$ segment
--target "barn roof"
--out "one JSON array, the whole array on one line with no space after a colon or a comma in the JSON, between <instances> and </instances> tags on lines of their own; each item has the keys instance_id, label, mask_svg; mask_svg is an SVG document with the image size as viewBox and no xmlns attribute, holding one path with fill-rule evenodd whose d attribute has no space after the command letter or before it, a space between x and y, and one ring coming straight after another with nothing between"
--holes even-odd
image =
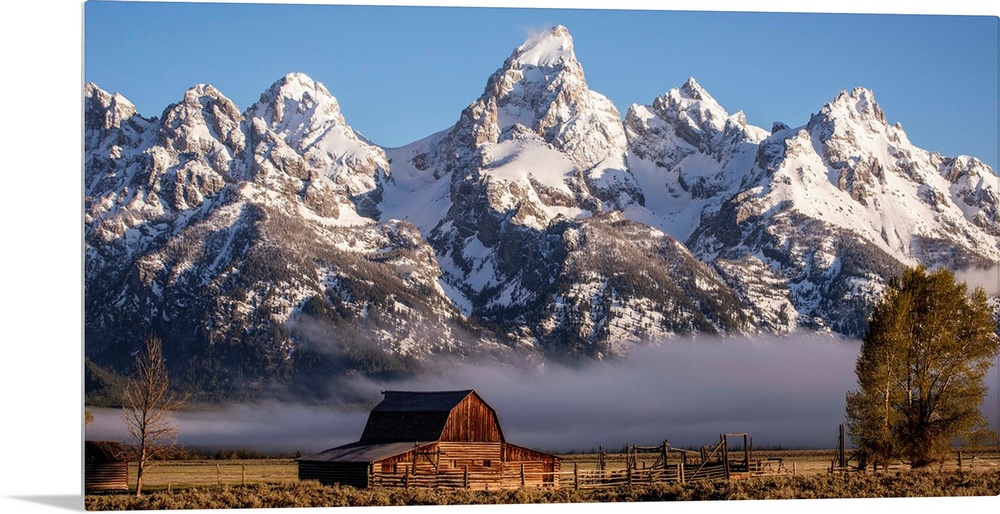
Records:
<instances>
[{"instance_id":1,"label":"barn roof","mask_svg":"<svg viewBox=\"0 0 1000 514\"><path fill-rule=\"evenodd\" d=\"M127 461L128 452L126 447L119 443L114 441L103 441L89 440L85 442L84 454L85 452L85 462L98 463L123 462Z\"/></svg>"},{"instance_id":2,"label":"barn roof","mask_svg":"<svg viewBox=\"0 0 1000 514\"><path fill-rule=\"evenodd\" d=\"M384 399L371 412L443 412L448 413L470 394L475 391L471 390L424 392L402 391L383 391Z\"/></svg>"},{"instance_id":3,"label":"barn roof","mask_svg":"<svg viewBox=\"0 0 1000 514\"><path fill-rule=\"evenodd\" d=\"M440 439L452 410L470 395L475 395L482 401L481 397L474 390L420 392L404 391L383 391L384 399L371 411L360 441L370 443L407 442L420 441L436 441Z\"/></svg>"},{"instance_id":4,"label":"barn roof","mask_svg":"<svg viewBox=\"0 0 1000 514\"><path fill-rule=\"evenodd\" d=\"M371 463L404 453L422 445L428 444L428 442L367 443L359 441L298 458L297 461L321 462Z\"/></svg>"}]
</instances>

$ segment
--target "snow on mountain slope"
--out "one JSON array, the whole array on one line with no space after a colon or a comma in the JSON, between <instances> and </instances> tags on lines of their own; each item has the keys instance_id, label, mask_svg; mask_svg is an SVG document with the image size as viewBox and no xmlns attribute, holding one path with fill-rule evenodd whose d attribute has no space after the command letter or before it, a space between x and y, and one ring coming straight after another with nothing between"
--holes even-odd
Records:
<instances>
[{"instance_id":1,"label":"snow on mountain slope","mask_svg":"<svg viewBox=\"0 0 1000 514\"><path fill-rule=\"evenodd\" d=\"M954 177L971 178L972 186L953 184L950 179L955 162L972 162L968 159L945 159L936 154L914 147L907 139L900 125L890 126L870 91L857 88L843 93L817 113L802 129L781 131L762 143L764 154L774 152L782 155L766 165L771 177L762 198L771 205L788 202L801 213L847 231L852 231L904 263L921 263L929 266L942 265L957 269L1000 262L998 240L990 231L995 232L996 180L986 180L986 174L996 176L979 162L964 174L960 170ZM977 191L963 195L958 191Z\"/></svg>"},{"instance_id":2,"label":"snow on mountain slope","mask_svg":"<svg viewBox=\"0 0 1000 514\"><path fill-rule=\"evenodd\" d=\"M333 191L350 198L362 215L377 218L382 184L390 169L383 149L364 141L346 122L335 99L323 85L300 73L291 73L273 84L247 112L248 119L260 120L284 142L302 161L301 169L295 170L311 183L309 187L319 192Z\"/></svg>"},{"instance_id":3,"label":"snow on mountain slope","mask_svg":"<svg viewBox=\"0 0 1000 514\"><path fill-rule=\"evenodd\" d=\"M899 124L890 127L870 91L860 88L842 93L799 129L776 125L774 134L760 142L755 163L745 172L739 193L722 199L717 211L707 211L687 242L695 254L706 262L724 263L730 283L755 304L761 303L748 291L758 282L762 262L787 287L789 301L797 308L799 325L855 335L863 332L868 307L889 279L905 265L945 266L954 269L990 266L1000 261L1000 244L990 221L996 219L996 175L982 164L968 158L948 159L911 145ZM777 311L764 317L778 320Z\"/></svg>"},{"instance_id":4,"label":"snow on mountain slope","mask_svg":"<svg viewBox=\"0 0 1000 514\"><path fill-rule=\"evenodd\" d=\"M641 192L625 165L625 139L618 111L608 99L588 89L582 67L573 51L573 41L565 27L559 26L531 38L513 52L500 69L490 77L482 96L465 109L454 127L426 141L422 149L404 157L410 167L422 170L436 178L451 174L453 182L481 181L479 173L485 166L495 166L499 153L511 159L522 150L540 156L548 151L554 153L541 159L564 161L553 170L547 169L541 161L531 169L508 175L495 172L484 178L486 182L510 182L509 187L523 189L522 202L527 210L544 211L548 207L565 207L568 202L591 213L642 202ZM528 199L526 192L533 190L534 197ZM540 219L538 225L543 226L549 219ZM490 149L504 143L505 149ZM396 157L393 167L401 165Z\"/></svg>"},{"instance_id":5,"label":"snow on mountain slope","mask_svg":"<svg viewBox=\"0 0 1000 514\"><path fill-rule=\"evenodd\" d=\"M164 339L165 351L188 388L225 394L252 389L288 388L324 369L381 373L410 371L431 353L472 353L502 349L492 337L467 324L439 285L441 272L433 252L413 225L404 221L381 222L359 214L366 202L374 208L389 166L382 150L357 137L340 114L335 100L321 85L298 73L277 81L245 115L212 86L199 85L186 92L183 101L168 107L161 120L139 118L126 100L89 85L86 90L86 312L87 357L116 368L127 365L127 357L150 331Z\"/></svg>"},{"instance_id":6,"label":"snow on mountain slope","mask_svg":"<svg viewBox=\"0 0 1000 514\"><path fill-rule=\"evenodd\" d=\"M386 189L382 219L412 219L436 248L445 275L444 282L457 304L485 306L501 303L526 304L536 297L536 286L520 283L524 276L507 259L538 245L537 241L552 221L560 216L579 217L602 211L606 200L609 207L635 202L638 188L624 166L624 138L617 109L604 97L588 90L581 66L574 55L572 38L564 27L557 27L531 38L513 52L500 69L490 77L482 96L466 108L453 128L404 148L388 150L393 169L392 186Z\"/></svg>"},{"instance_id":7,"label":"snow on mountain slope","mask_svg":"<svg viewBox=\"0 0 1000 514\"><path fill-rule=\"evenodd\" d=\"M633 105L628 109L624 124L629 143L628 166L642 188L646 201L644 207L634 206L627 211L630 217L659 227L680 240L686 240L696 228L704 211L717 209L720 200L745 188L745 174L756 158L757 146L768 135L764 130L748 125L742 112L730 115L692 77L683 86L671 90L657 98L648 106Z\"/></svg>"},{"instance_id":8,"label":"snow on mountain slope","mask_svg":"<svg viewBox=\"0 0 1000 514\"><path fill-rule=\"evenodd\" d=\"M506 331L508 339L538 346L550 355L612 355L645 338L692 331L737 332L746 329L746 309L729 290L714 298L692 303L695 287L676 288L673 277L662 288L638 289L633 284L649 280L649 274L672 266L686 276L704 273L723 290L727 289L709 268L696 273L696 259L674 259L682 247L660 231L655 244L676 249L670 252L650 251L638 242L619 235L616 209L641 209L643 194L625 162L627 142L619 113L606 98L588 89L582 67L573 52L573 40L564 26L528 38L489 79L483 95L465 109L454 127L402 148L387 150L393 172L382 203L383 219L398 218L416 222L436 250L443 274L442 287L462 310ZM627 265L592 256L599 248L638 259ZM733 317L707 315L705 311L725 301ZM581 313L591 312L589 305L604 305L598 317L582 322ZM665 308L671 315L645 312ZM604 237L617 241L600 243Z\"/></svg>"}]
</instances>

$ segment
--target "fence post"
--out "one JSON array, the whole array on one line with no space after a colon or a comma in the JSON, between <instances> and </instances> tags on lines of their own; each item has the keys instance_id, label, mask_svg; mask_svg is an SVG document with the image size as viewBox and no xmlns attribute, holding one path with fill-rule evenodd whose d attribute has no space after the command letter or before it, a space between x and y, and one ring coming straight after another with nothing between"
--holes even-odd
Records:
<instances>
[{"instance_id":1,"label":"fence post","mask_svg":"<svg viewBox=\"0 0 1000 514\"><path fill-rule=\"evenodd\" d=\"M241 464L241 480L242 484L241 484L244 488L246 485L246 479L245 464Z\"/></svg>"},{"instance_id":2,"label":"fence post","mask_svg":"<svg viewBox=\"0 0 1000 514\"><path fill-rule=\"evenodd\" d=\"M838 446L838 467L843 469L847 467L846 453L846 449L845 424L841 423L839 427Z\"/></svg>"},{"instance_id":3,"label":"fence post","mask_svg":"<svg viewBox=\"0 0 1000 514\"><path fill-rule=\"evenodd\" d=\"M522 462L520 465L520 479L521 487L525 487L525 478L524 465Z\"/></svg>"},{"instance_id":4,"label":"fence post","mask_svg":"<svg viewBox=\"0 0 1000 514\"><path fill-rule=\"evenodd\" d=\"M722 446L722 454L724 473L727 480L730 478L729 460L728 449L728 441L724 433L720 437L720 442Z\"/></svg>"},{"instance_id":5,"label":"fence post","mask_svg":"<svg viewBox=\"0 0 1000 514\"><path fill-rule=\"evenodd\" d=\"M217 483L221 488L221 468L219 463L217 463Z\"/></svg>"},{"instance_id":6,"label":"fence post","mask_svg":"<svg viewBox=\"0 0 1000 514\"><path fill-rule=\"evenodd\" d=\"M685 482L684 470L684 466L683 462L679 463L678 464L678 472L679 482L682 484L686 483Z\"/></svg>"},{"instance_id":7,"label":"fence post","mask_svg":"<svg viewBox=\"0 0 1000 514\"><path fill-rule=\"evenodd\" d=\"M469 487L469 482L468 465L464 465L464 470L463 474L464 486L467 490Z\"/></svg>"},{"instance_id":8,"label":"fence post","mask_svg":"<svg viewBox=\"0 0 1000 514\"><path fill-rule=\"evenodd\" d=\"M962 467L962 453L960 450L958 453L958 468L961 469Z\"/></svg>"},{"instance_id":9,"label":"fence post","mask_svg":"<svg viewBox=\"0 0 1000 514\"><path fill-rule=\"evenodd\" d=\"M574 489L579 489L579 481L578 468L578 464L574 462Z\"/></svg>"}]
</instances>

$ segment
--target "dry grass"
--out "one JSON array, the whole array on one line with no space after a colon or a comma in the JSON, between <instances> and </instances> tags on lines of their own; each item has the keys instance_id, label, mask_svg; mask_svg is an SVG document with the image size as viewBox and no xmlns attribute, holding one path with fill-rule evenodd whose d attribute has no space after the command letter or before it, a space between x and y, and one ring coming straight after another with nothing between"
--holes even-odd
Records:
<instances>
[{"instance_id":1,"label":"dry grass","mask_svg":"<svg viewBox=\"0 0 1000 514\"><path fill-rule=\"evenodd\" d=\"M383 488L363 489L335 486L323 486L315 482L295 482L238 486L211 486L170 493L163 491L136 497L124 494L86 496L85 505L88 510L124 510L304 507L504 504L549 503L737 500L843 498L929 497L942 496L995 496L1000 493L1000 471L970 472L946 472L900 472L873 474L829 474L809 476L783 476L759 477L742 480L719 480L682 484L659 484L588 490L525 489L505 491L487 491Z\"/></svg>"},{"instance_id":2,"label":"dry grass","mask_svg":"<svg viewBox=\"0 0 1000 514\"><path fill-rule=\"evenodd\" d=\"M87 510L130 510L393 505L511 504L526 503L667 501L680 500L850 498L956 496L994 496L1000 494L1000 453L963 455L963 470L957 470L957 457L937 470L910 471L901 466L884 473L828 473L834 451L774 451L756 453L754 457L782 459L787 473L774 476L759 476L738 480L720 480L681 484L640 485L575 491L571 489L552 490L474 491L463 490L378 488L365 490L297 481L297 464L291 459L173 461L159 462L147 471L144 490L149 493L138 499L128 494L87 495L85 501ZM596 468L596 455L565 455L562 469L571 469L575 463L580 470ZM607 469L624 469L625 454L607 455ZM136 479L134 466L130 471L130 480Z\"/></svg>"},{"instance_id":3,"label":"dry grass","mask_svg":"<svg viewBox=\"0 0 1000 514\"><path fill-rule=\"evenodd\" d=\"M293 459L247 459L243 460L185 460L157 462L145 472L144 485L145 490L178 489L209 486L297 482L297 465ZM785 471L790 474L806 476L827 474L835 455L834 450L773 450L754 452L754 458L780 459ZM1000 450L963 455L963 470L981 471L1000 470ZM561 456L563 471L572 470L575 464L581 471L597 469L597 454L574 454ZM625 470L625 454L615 453L606 455L607 470ZM945 463L939 470L943 471L958 471L957 453L954 458ZM655 455L640 455L639 462L641 467L651 466L655 459ZM134 463L128 471L133 489L136 472ZM903 465L897 465L894 470L908 469Z\"/></svg>"},{"instance_id":4,"label":"dry grass","mask_svg":"<svg viewBox=\"0 0 1000 514\"><path fill-rule=\"evenodd\" d=\"M185 489L197 487L228 485L277 484L297 481L297 465L293 459L249 459L232 461L202 460L157 461L144 472L144 491L171 490ZM136 468L134 462L129 468L130 487L135 488Z\"/></svg>"}]
</instances>

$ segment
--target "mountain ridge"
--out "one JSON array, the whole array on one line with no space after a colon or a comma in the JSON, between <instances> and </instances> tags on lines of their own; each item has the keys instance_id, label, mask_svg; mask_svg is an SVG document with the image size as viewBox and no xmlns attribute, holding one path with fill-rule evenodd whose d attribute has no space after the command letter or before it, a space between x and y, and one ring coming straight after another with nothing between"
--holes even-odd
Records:
<instances>
[{"instance_id":1,"label":"mountain ridge","mask_svg":"<svg viewBox=\"0 0 1000 514\"><path fill-rule=\"evenodd\" d=\"M911 264L967 269L1000 264L1000 179L975 157L947 158L911 145L900 125L890 126L869 89L844 91L797 128L776 123L770 132L748 124L742 112L730 114L693 78L644 105L630 105L624 117L606 97L589 89L567 28L557 26L526 41L488 78L482 95L461 112L454 126L400 148L381 148L351 129L329 89L301 73L290 73L276 81L244 112L212 86L196 84L157 118L143 118L123 96L84 85L85 338L87 356L97 364L123 370L129 353L150 330L161 334L182 383L195 390L237 392L303 388L321 375L412 373L441 355L515 360L613 358L639 343L685 334L787 333L802 328L855 336L863 333L869 308L889 278Z\"/></svg>"}]
</instances>

